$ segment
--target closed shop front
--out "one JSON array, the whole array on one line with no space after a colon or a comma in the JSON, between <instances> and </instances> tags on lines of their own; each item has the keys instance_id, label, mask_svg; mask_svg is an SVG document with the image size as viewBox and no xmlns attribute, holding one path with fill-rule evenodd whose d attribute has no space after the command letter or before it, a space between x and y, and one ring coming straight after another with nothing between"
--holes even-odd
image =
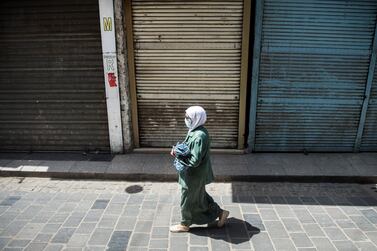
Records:
<instances>
[{"instance_id":1,"label":"closed shop front","mask_svg":"<svg viewBox=\"0 0 377 251\"><path fill-rule=\"evenodd\" d=\"M16 1L5 0L0 2L0 55L0 151L90 151L94 150L109 151L109 142L102 60L101 39L98 0L87 0L77 1L73 0L61 1L56 0Z\"/></svg>"},{"instance_id":2,"label":"closed shop front","mask_svg":"<svg viewBox=\"0 0 377 251\"><path fill-rule=\"evenodd\" d=\"M375 32L377 13L377 2L373 0L355 1L294 1L267 0L258 2L256 12L260 14L255 26L261 31L255 50L258 54L258 60L254 62L252 99L249 144L254 151L354 151L365 93L371 60L373 40ZM376 149L376 77L368 113L362 150L372 146Z\"/></svg>"},{"instance_id":3,"label":"closed shop front","mask_svg":"<svg viewBox=\"0 0 377 251\"><path fill-rule=\"evenodd\" d=\"M242 65L243 49L247 60L247 47L244 37L249 35L248 31L249 23L243 19L245 11L250 18L250 2L241 0L227 1L144 1L134 0L128 2L128 7L132 8L130 24L128 35L133 37L128 44L131 53L134 58L134 75L135 95L134 117L137 122L134 126L137 145L141 147L169 147L184 137L187 131L184 124L184 113L186 108L193 105L202 105L207 111L207 126L212 138L212 146L218 148L243 148L246 79L242 79Z\"/></svg>"}]
</instances>

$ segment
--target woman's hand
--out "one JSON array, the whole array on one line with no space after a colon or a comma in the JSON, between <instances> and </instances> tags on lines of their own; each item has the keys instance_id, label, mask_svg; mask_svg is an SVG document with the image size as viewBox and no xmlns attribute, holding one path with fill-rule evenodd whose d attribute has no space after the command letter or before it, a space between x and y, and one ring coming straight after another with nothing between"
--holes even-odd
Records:
<instances>
[{"instance_id":1,"label":"woman's hand","mask_svg":"<svg viewBox=\"0 0 377 251\"><path fill-rule=\"evenodd\" d=\"M176 157L175 155L174 146L173 146L170 153L171 156Z\"/></svg>"}]
</instances>

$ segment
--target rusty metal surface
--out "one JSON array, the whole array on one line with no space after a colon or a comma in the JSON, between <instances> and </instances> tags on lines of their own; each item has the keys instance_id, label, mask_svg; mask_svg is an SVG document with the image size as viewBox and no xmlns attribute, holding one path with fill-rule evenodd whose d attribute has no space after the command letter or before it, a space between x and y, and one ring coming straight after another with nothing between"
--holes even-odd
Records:
<instances>
[{"instance_id":1,"label":"rusty metal surface","mask_svg":"<svg viewBox=\"0 0 377 251\"><path fill-rule=\"evenodd\" d=\"M0 150L35 151L73 151L94 150L109 151L109 143L101 50L101 41L99 23L98 1L94 0L74 1L52 1L38 0L36 1L1 1L0 6L0 51L1 57L0 64Z\"/></svg>"},{"instance_id":2,"label":"rusty metal surface","mask_svg":"<svg viewBox=\"0 0 377 251\"><path fill-rule=\"evenodd\" d=\"M219 148L237 148L239 114L241 55L243 9L243 1L140 1L134 0L132 4L133 31L136 75L137 97L140 143L140 147L169 147L178 140L183 139L187 131L184 125L184 110L192 105L201 105L207 110L208 116L207 127L212 137L212 146Z\"/></svg>"}]
</instances>

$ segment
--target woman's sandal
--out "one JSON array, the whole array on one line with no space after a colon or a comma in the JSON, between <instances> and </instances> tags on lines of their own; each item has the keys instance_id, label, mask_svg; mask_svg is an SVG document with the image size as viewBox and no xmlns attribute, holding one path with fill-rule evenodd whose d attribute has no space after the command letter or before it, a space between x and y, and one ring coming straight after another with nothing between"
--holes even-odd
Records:
<instances>
[{"instance_id":1,"label":"woman's sandal","mask_svg":"<svg viewBox=\"0 0 377 251\"><path fill-rule=\"evenodd\" d=\"M219 218L219 220L217 224L218 227L220 228L224 226L227 219L230 213L229 211L225 210L223 210Z\"/></svg>"},{"instance_id":2,"label":"woman's sandal","mask_svg":"<svg viewBox=\"0 0 377 251\"><path fill-rule=\"evenodd\" d=\"M187 232L191 229L187 226L183 225L179 224L180 225L175 225L170 227L170 232L176 233L183 232Z\"/></svg>"}]
</instances>

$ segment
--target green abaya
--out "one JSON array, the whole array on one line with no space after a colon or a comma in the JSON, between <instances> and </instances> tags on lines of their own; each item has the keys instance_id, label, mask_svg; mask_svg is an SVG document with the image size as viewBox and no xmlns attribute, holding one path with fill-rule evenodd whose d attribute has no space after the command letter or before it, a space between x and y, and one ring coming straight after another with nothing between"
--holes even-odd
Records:
<instances>
[{"instance_id":1,"label":"green abaya","mask_svg":"<svg viewBox=\"0 0 377 251\"><path fill-rule=\"evenodd\" d=\"M187 171L179 173L179 179L178 181L181 186L181 213L182 219L180 224L188 226L192 224L206 224L215 221L222 211L218 205L209 194L205 191L205 185L211 183L214 179L209 153L210 145L210 141L208 131L202 126L199 127L189 132L184 142L189 146L191 155L188 159L184 160L185 164L189 167Z\"/></svg>"}]
</instances>

